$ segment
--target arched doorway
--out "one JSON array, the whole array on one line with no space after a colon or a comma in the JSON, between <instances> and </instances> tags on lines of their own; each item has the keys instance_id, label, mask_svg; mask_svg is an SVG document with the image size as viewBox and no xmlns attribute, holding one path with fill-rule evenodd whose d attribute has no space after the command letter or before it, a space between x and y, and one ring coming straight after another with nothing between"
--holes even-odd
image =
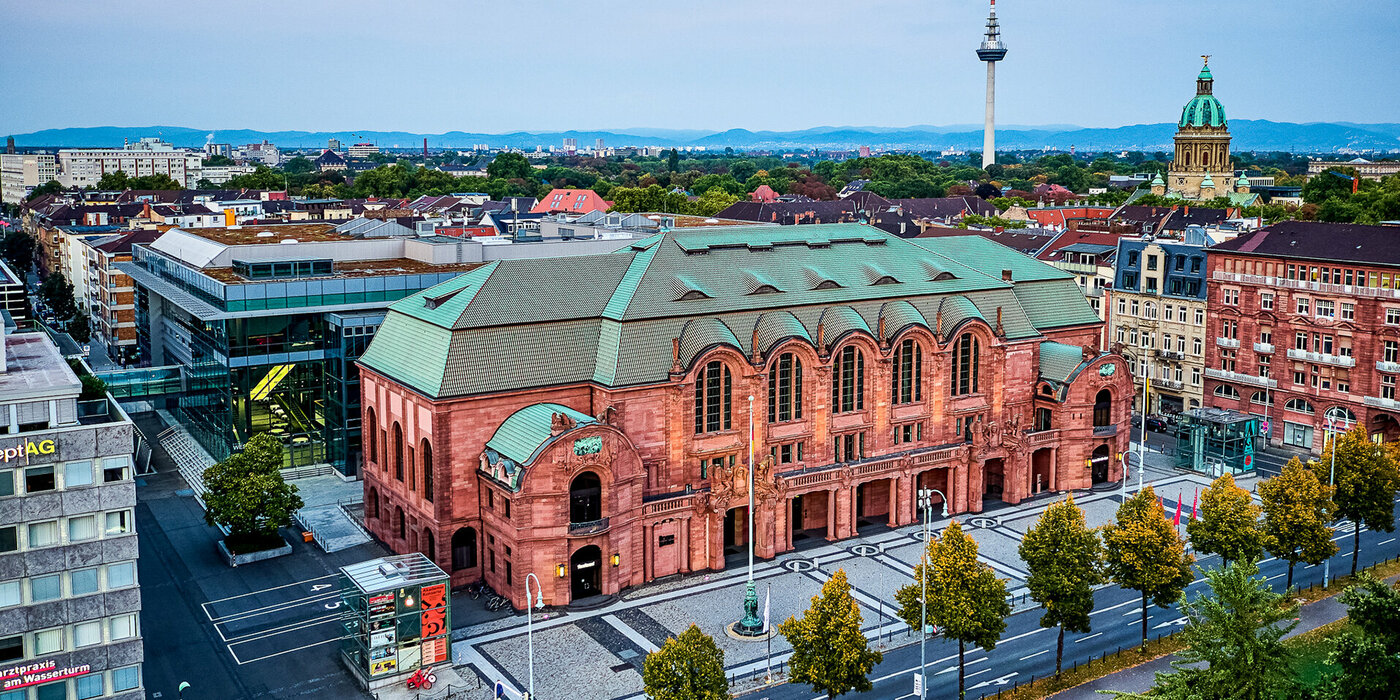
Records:
<instances>
[{"instance_id":1,"label":"arched doorway","mask_svg":"<svg viewBox=\"0 0 1400 700\"><path fill-rule=\"evenodd\" d=\"M856 490L856 529L858 533L865 527L884 524L888 522L890 509L889 505L892 482L888 478L859 484Z\"/></svg>"},{"instance_id":2,"label":"arched doorway","mask_svg":"<svg viewBox=\"0 0 1400 700\"><path fill-rule=\"evenodd\" d=\"M790 499L790 540L794 549L823 543L827 536L828 511L831 492L819 491L796 496Z\"/></svg>"},{"instance_id":3,"label":"arched doorway","mask_svg":"<svg viewBox=\"0 0 1400 700\"><path fill-rule=\"evenodd\" d=\"M1099 445L1092 454L1091 459L1091 476L1093 484L1097 484L1107 482L1109 478L1110 452L1108 445Z\"/></svg>"},{"instance_id":4,"label":"arched doorway","mask_svg":"<svg viewBox=\"0 0 1400 700\"><path fill-rule=\"evenodd\" d=\"M1368 431L1374 441L1378 437L1382 442L1392 442L1400 439L1400 421L1393 415L1378 412L1372 419Z\"/></svg>"},{"instance_id":5,"label":"arched doorway","mask_svg":"<svg viewBox=\"0 0 1400 700\"><path fill-rule=\"evenodd\" d=\"M984 492L983 496L984 500L991 499L1000 499L1004 489L1004 460L1000 458L995 458L984 463Z\"/></svg>"},{"instance_id":6,"label":"arched doorway","mask_svg":"<svg viewBox=\"0 0 1400 700\"><path fill-rule=\"evenodd\" d=\"M724 524L724 539L723 543L725 555L730 556L747 552L748 540L748 510L746 505L726 510Z\"/></svg>"},{"instance_id":7,"label":"arched doorway","mask_svg":"<svg viewBox=\"0 0 1400 700\"><path fill-rule=\"evenodd\" d=\"M477 567L477 534L473 527L463 527L454 532L451 542L452 550L452 570L457 571Z\"/></svg>"},{"instance_id":8,"label":"arched doorway","mask_svg":"<svg viewBox=\"0 0 1400 700\"><path fill-rule=\"evenodd\" d=\"M601 549L595 545L588 545L575 552L570 558L571 582L571 602L577 602L582 599L601 594L601 582L602 556Z\"/></svg>"},{"instance_id":9,"label":"arched doorway","mask_svg":"<svg viewBox=\"0 0 1400 700\"><path fill-rule=\"evenodd\" d=\"M580 474L574 478L570 485L570 524L592 523L601 519L601 482L596 473L589 471Z\"/></svg>"},{"instance_id":10,"label":"arched doorway","mask_svg":"<svg viewBox=\"0 0 1400 700\"><path fill-rule=\"evenodd\" d=\"M436 562L436 548L435 537L431 529L424 528L420 540L423 554L428 557L430 561Z\"/></svg>"}]
</instances>

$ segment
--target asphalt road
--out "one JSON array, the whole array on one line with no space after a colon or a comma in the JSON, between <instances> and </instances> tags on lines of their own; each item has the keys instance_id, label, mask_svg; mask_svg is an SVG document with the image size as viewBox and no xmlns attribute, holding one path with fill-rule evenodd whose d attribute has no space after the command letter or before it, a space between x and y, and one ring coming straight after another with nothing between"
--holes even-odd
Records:
<instances>
[{"instance_id":1,"label":"asphalt road","mask_svg":"<svg viewBox=\"0 0 1400 700\"><path fill-rule=\"evenodd\" d=\"M977 698L1053 673L1057 630L1038 627L1039 609L1035 609L1010 616L999 644L991 652L971 647L965 652L967 698ZM1063 664L1067 667L1138 644L1141 638L1141 610L1139 593L1109 585L1096 591L1092 631L1083 634L1066 633ZM880 699L914 698L912 677L919 667L920 650L917 644L885 652L884 661L871 673L875 688L868 692L847 694L845 698ZM927 642L928 698L955 698L957 694L957 643L937 637ZM1400 555L1400 533L1381 533L1362 530L1360 562L1365 566ZM1149 636L1174 632L1186 623L1174 606L1169 609L1149 605ZM820 700L826 696L813 693L808 686L785 684L754 695L758 699ZM1333 576L1350 573L1352 530L1344 525L1334 537L1341 551L1331 559ZM1287 563L1271 558L1260 563L1260 571L1275 589L1282 591L1287 573ZM1302 588L1322 581L1325 567L1300 565L1294 571L1294 584ZM1197 562L1197 579L1187 588L1187 596L1208 591L1199 567L1219 565L1217 556L1208 556Z\"/></svg>"}]
</instances>

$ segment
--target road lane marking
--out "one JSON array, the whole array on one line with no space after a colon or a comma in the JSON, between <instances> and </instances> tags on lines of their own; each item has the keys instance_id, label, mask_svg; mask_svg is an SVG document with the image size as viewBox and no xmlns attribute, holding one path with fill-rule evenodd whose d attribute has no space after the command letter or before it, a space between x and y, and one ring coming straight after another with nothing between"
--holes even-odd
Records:
<instances>
[{"instance_id":1,"label":"road lane marking","mask_svg":"<svg viewBox=\"0 0 1400 700\"><path fill-rule=\"evenodd\" d=\"M280 651L250 659L245 660L239 659L236 653L230 645L229 649L230 653L233 657L237 664L242 665L259 661L321 645L341 641L342 636L337 636L332 638Z\"/></svg>"},{"instance_id":2,"label":"road lane marking","mask_svg":"<svg viewBox=\"0 0 1400 700\"><path fill-rule=\"evenodd\" d=\"M1379 546L1385 545L1393 542L1396 541L1396 538L1390 538L1379 543L1378 547Z\"/></svg>"},{"instance_id":3,"label":"road lane marking","mask_svg":"<svg viewBox=\"0 0 1400 700\"><path fill-rule=\"evenodd\" d=\"M1129 600L1124 602L1108 607L1097 610L1091 612L1090 615L1094 615L1123 607L1129 605L1137 605L1141 601L1135 600Z\"/></svg>"},{"instance_id":4,"label":"road lane marking","mask_svg":"<svg viewBox=\"0 0 1400 700\"><path fill-rule=\"evenodd\" d=\"M990 667L976 672L965 675L965 678L969 678L986 673L993 671Z\"/></svg>"},{"instance_id":5,"label":"road lane marking","mask_svg":"<svg viewBox=\"0 0 1400 700\"><path fill-rule=\"evenodd\" d=\"M981 662L987 661L989 657L984 656L976 659L965 662L964 667L965 668ZM958 670L958 666L954 665L937 672L933 675L940 675Z\"/></svg>"},{"instance_id":6,"label":"road lane marking","mask_svg":"<svg viewBox=\"0 0 1400 700\"><path fill-rule=\"evenodd\" d=\"M648 653L656 652L659 648L631 627L612 614L607 614L602 616L603 621L611 626L630 640Z\"/></svg>"},{"instance_id":7,"label":"road lane marking","mask_svg":"<svg viewBox=\"0 0 1400 700\"><path fill-rule=\"evenodd\" d=\"M1104 635L1104 632L1098 632L1090 635L1079 638L1073 641L1077 644L1099 636Z\"/></svg>"},{"instance_id":8,"label":"road lane marking","mask_svg":"<svg viewBox=\"0 0 1400 700\"><path fill-rule=\"evenodd\" d=\"M1050 653L1051 650L1047 649L1040 651L1020 658L1018 661L1026 661L1026 660Z\"/></svg>"},{"instance_id":9,"label":"road lane marking","mask_svg":"<svg viewBox=\"0 0 1400 700\"><path fill-rule=\"evenodd\" d=\"M319 581L324 579L337 577L339 574L327 574L327 575L267 588L208 601L202 605L208 605L258 594L265 593L283 588Z\"/></svg>"},{"instance_id":10,"label":"road lane marking","mask_svg":"<svg viewBox=\"0 0 1400 700\"><path fill-rule=\"evenodd\" d=\"M298 599L263 606L259 608L231 613L214 618L206 609L206 615L209 616L211 622L220 623L244 619L262 614L290 609L311 603L328 601L334 599L338 600L340 596L339 591L335 592L317 594Z\"/></svg>"}]
</instances>

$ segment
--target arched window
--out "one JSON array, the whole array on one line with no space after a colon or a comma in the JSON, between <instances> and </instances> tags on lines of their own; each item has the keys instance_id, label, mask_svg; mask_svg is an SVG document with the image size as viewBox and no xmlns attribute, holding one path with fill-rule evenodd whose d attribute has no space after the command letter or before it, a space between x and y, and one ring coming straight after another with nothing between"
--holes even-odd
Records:
<instances>
[{"instance_id":1,"label":"arched window","mask_svg":"<svg viewBox=\"0 0 1400 700\"><path fill-rule=\"evenodd\" d=\"M802 418L802 363L793 353L783 353L769 370L768 405L768 419L770 423L797 420Z\"/></svg>"},{"instance_id":2,"label":"arched window","mask_svg":"<svg viewBox=\"0 0 1400 700\"><path fill-rule=\"evenodd\" d=\"M1344 406L1333 406L1325 411L1325 417L1332 419L1338 431L1348 428L1358 422L1357 416L1348 408Z\"/></svg>"},{"instance_id":3,"label":"arched window","mask_svg":"<svg viewBox=\"0 0 1400 700\"><path fill-rule=\"evenodd\" d=\"M404 511L401 507L397 507L397 537L401 539L405 538L406 534L406 520Z\"/></svg>"},{"instance_id":4,"label":"arched window","mask_svg":"<svg viewBox=\"0 0 1400 700\"><path fill-rule=\"evenodd\" d=\"M952 390L953 395L964 395L977 393L979 389L980 342L969 332L959 337L954 347Z\"/></svg>"},{"instance_id":5,"label":"arched window","mask_svg":"<svg viewBox=\"0 0 1400 700\"><path fill-rule=\"evenodd\" d=\"M1272 397L1266 396L1266 392L1260 391L1254 391L1251 397L1251 403L1258 405L1272 405L1273 403Z\"/></svg>"},{"instance_id":6,"label":"arched window","mask_svg":"<svg viewBox=\"0 0 1400 700\"><path fill-rule=\"evenodd\" d=\"M1314 407L1306 400L1299 398L1295 398L1287 401L1285 405L1285 410L1311 415L1315 413Z\"/></svg>"},{"instance_id":7,"label":"arched window","mask_svg":"<svg viewBox=\"0 0 1400 700\"><path fill-rule=\"evenodd\" d=\"M425 528L422 533L420 541L422 552L430 560L436 562L435 538L431 529Z\"/></svg>"},{"instance_id":8,"label":"arched window","mask_svg":"<svg viewBox=\"0 0 1400 700\"><path fill-rule=\"evenodd\" d=\"M1217 386L1213 392L1215 396L1225 398L1238 400L1240 396L1237 390L1231 386L1222 384Z\"/></svg>"},{"instance_id":9,"label":"arched window","mask_svg":"<svg viewBox=\"0 0 1400 700\"><path fill-rule=\"evenodd\" d=\"M1102 427L1111 425L1112 421L1111 417L1112 411L1112 393L1105 389L1098 392L1095 399L1093 414L1093 425L1096 427Z\"/></svg>"},{"instance_id":10,"label":"arched window","mask_svg":"<svg viewBox=\"0 0 1400 700\"><path fill-rule=\"evenodd\" d=\"M370 519L377 519L379 516L379 495L377 489L371 487L369 491L369 497L366 504L366 517Z\"/></svg>"},{"instance_id":11,"label":"arched window","mask_svg":"<svg viewBox=\"0 0 1400 700\"><path fill-rule=\"evenodd\" d=\"M1156 305L1152 302L1146 302L1144 305L1144 310L1143 317L1149 319L1156 319Z\"/></svg>"},{"instance_id":12,"label":"arched window","mask_svg":"<svg viewBox=\"0 0 1400 700\"><path fill-rule=\"evenodd\" d=\"M377 450L378 446L378 431L376 414L372 406L367 411L367 450L368 459L382 468L386 466Z\"/></svg>"},{"instance_id":13,"label":"arched window","mask_svg":"<svg viewBox=\"0 0 1400 700\"><path fill-rule=\"evenodd\" d=\"M423 484L423 493L426 501L432 502L434 497L434 482L432 448L428 440L425 438L421 440L420 449L420 454Z\"/></svg>"},{"instance_id":14,"label":"arched window","mask_svg":"<svg viewBox=\"0 0 1400 700\"><path fill-rule=\"evenodd\" d=\"M891 402L897 404L906 404L922 400L922 347L912 339L905 339L897 348L894 357L894 369L892 373Z\"/></svg>"},{"instance_id":15,"label":"arched window","mask_svg":"<svg viewBox=\"0 0 1400 700\"><path fill-rule=\"evenodd\" d=\"M697 434L731 429L731 415L732 381L729 368L719 361L711 361L702 370L697 378L695 390L695 430Z\"/></svg>"},{"instance_id":16,"label":"arched window","mask_svg":"<svg viewBox=\"0 0 1400 700\"><path fill-rule=\"evenodd\" d=\"M451 542L452 552L452 571L474 568L477 564L477 534L473 527L463 527L454 532Z\"/></svg>"},{"instance_id":17,"label":"arched window","mask_svg":"<svg viewBox=\"0 0 1400 700\"><path fill-rule=\"evenodd\" d=\"M402 482L405 476L404 463L404 447L402 430L398 422L395 422L393 426L393 443L395 475L396 479Z\"/></svg>"},{"instance_id":18,"label":"arched window","mask_svg":"<svg viewBox=\"0 0 1400 700\"><path fill-rule=\"evenodd\" d=\"M601 483L599 477L594 472L588 471L580 474L574 478L570 485L570 523L584 523L596 521L601 519Z\"/></svg>"},{"instance_id":19,"label":"arched window","mask_svg":"<svg viewBox=\"0 0 1400 700\"><path fill-rule=\"evenodd\" d=\"M838 413L863 410L864 374L863 352L852 346L846 346L838 355L833 367L832 378L832 411Z\"/></svg>"}]
</instances>

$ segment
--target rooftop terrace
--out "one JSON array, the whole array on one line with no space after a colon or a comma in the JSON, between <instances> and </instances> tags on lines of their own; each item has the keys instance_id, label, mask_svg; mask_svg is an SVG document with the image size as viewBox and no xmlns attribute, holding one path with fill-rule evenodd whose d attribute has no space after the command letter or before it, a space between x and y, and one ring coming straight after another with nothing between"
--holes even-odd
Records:
<instances>
[{"instance_id":1,"label":"rooftop terrace","mask_svg":"<svg viewBox=\"0 0 1400 700\"><path fill-rule=\"evenodd\" d=\"M287 278L250 280L236 273L229 267L218 267L204 268L199 271L220 282L227 284L240 284L299 281L318 279L336 279L361 278L410 274L457 272L469 272L485 263L457 263L435 264L404 258L377 260L341 261L334 262L332 274Z\"/></svg>"}]
</instances>

